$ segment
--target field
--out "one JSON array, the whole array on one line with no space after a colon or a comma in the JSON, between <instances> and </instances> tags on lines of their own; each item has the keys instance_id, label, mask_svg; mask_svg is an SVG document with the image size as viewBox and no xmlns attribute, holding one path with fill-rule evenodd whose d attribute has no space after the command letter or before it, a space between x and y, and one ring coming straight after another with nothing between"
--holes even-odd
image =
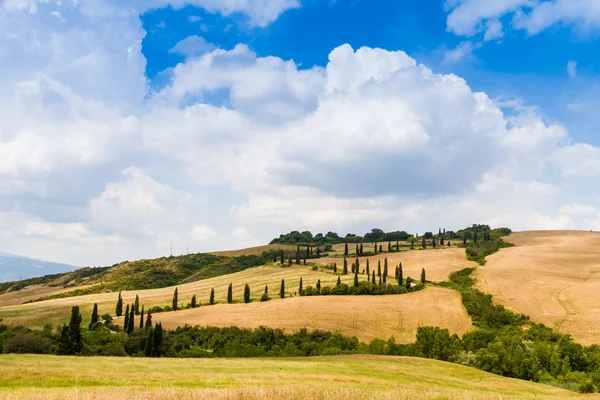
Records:
<instances>
[{"instance_id":1,"label":"field","mask_svg":"<svg viewBox=\"0 0 600 400\"><path fill-rule=\"evenodd\" d=\"M93 358L14 355L1 355L0 360L0 398L8 400L42 399L47 400L62 400L68 398L105 400L129 398L142 399L235 399L239 400L260 399L428 399L432 398L457 400L480 399L562 399L593 398L545 385L501 377L458 365L423 359L395 357L357 356L292 359L180 359Z\"/></svg>"},{"instance_id":2,"label":"field","mask_svg":"<svg viewBox=\"0 0 600 400\"><path fill-rule=\"evenodd\" d=\"M260 255L264 252L267 252L271 250L275 250L296 251L297 247L293 245L277 244L273 244L269 245L266 245L248 248L236 250L231 250L211 252L209 253L220 256L233 257L251 255Z\"/></svg>"},{"instance_id":3,"label":"field","mask_svg":"<svg viewBox=\"0 0 600 400\"><path fill-rule=\"evenodd\" d=\"M515 311L529 315L533 320L553 327L563 333L569 333L579 342L583 344L600 343L600 233L564 231L530 231L511 234L506 240L516 246L504 249L488 258L486 266L477 269L478 288L493 295L494 301Z\"/></svg>"},{"instance_id":4,"label":"field","mask_svg":"<svg viewBox=\"0 0 600 400\"><path fill-rule=\"evenodd\" d=\"M472 267L477 265L466 259L465 250L461 248L452 248L417 250L388 253L382 253L375 256L367 257L359 257L360 267L361 271L365 268L367 258L369 261L371 270L376 267L379 260L383 268L384 260L387 256L388 262L388 274L393 280L395 271L395 266L402 262L404 274L405 278L409 276L415 279L420 279L421 269L425 268L427 275L427 279L433 281L446 281L451 273L466 268ZM337 263L338 267L343 266L343 256L334 258L323 258L316 260L320 263L330 264ZM348 257L349 270L352 263L355 262L356 257Z\"/></svg>"},{"instance_id":5,"label":"field","mask_svg":"<svg viewBox=\"0 0 600 400\"><path fill-rule=\"evenodd\" d=\"M291 333L302 328L313 330L317 329L342 333L348 336L356 336L359 340L367 342L375 338L387 339L393 336L398 344L415 342L416 328L422 326L441 326L461 335L472 329L471 321L462 304L458 293L449 289L437 288L428 288L423 291L401 295L377 296L333 296L297 297L260 303L212 306L166 313L156 314L152 319L162 322L165 328L170 329L187 324L193 325L227 327L232 326L256 328L262 325L274 328L281 328Z\"/></svg>"}]
</instances>

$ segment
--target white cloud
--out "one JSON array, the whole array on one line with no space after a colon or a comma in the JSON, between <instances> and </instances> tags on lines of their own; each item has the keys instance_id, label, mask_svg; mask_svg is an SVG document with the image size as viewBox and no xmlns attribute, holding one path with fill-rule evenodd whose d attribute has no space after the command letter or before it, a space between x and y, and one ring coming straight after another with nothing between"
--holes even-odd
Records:
<instances>
[{"instance_id":1,"label":"white cloud","mask_svg":"<svg viewBox=\"0 0 600 400\"><path fill-rule=\"evenodd\" d=\"M594 206L584 205L573 203L572 204L568 204L561 207L558 211L559 214L572 215L592 215L597 213L598 211Z\"/></svg>"},{"instance_id":2,"label":"white cloud","mask_svg":"<svg viewBox=\"0 0 600 400\"><path fill-rule=\"evenodd\" d=\"M458 228L475 221L519 229L592 226L596 220L574 221L575 208L559 208L569 203L584 204L587 198L600 196L594 180L600 172L600 149L585 143L574 143L564 127L519 102L497 102L471 88L459 76L437 74L401 51L341 46L331 51L327 67L303 69L291 60L258 56L243 44L230 49L213 49L189 58L165 74L171 80L158 92L150 91L144 74L146 62L141 52L142 31L139 18L119 2L80 2L78 6L60 8L64 24L48 15L57 4L22 0L3 4L0 14L0 56L14 62L0 64L0 108L4 112L0 133L0 241L16 253L84 265L111 264L121 260L169 254L171 241L176 253L262 244L283 231L302 229L364 232L375 226L416 232L440 227ZM277 1L271 11L258 9L258 2L213 2L191 1L218 12L247 12L255 23L269 21L294 2ZM501 26L487 23L488 39L501 34ZM498 20L498 13L490 11L486 20ZM156 7L166 2L154 1L142 7ZM171 2L176 8L188 2ZM31 16L32 4L40 9Z\"/></svg>"},{"instance_id":3,"label":"white cloud","mask_svg":"<svg viewBox=\"0 0 600 400\"><path fill-rule=\"evenodd\" d=\"M485 32L483 40L488 41L494 40L503 37L503 28L502 24L499 20L495 19L491 19L486 22Z\"/></svg>"},{"instance_id":4,"label":"white cloud","mask_svg":"<svg viewBox=\"0 0 600 400\"><path fill-rule=\"evenodd\" d=\"M177 43L168 53L173 53L183 55L187 57L196 57L213 50L217 47L213 44L208 42L203 38L196 35L194 35L186 38Z\"/></svg>"},{"instance_id":5,"label":"white cloud","mask_svg":"<svg viewBox=\"0 0 600 400\"><path fill-rule=\"evenodd\" d=\"M568 74L571 79L575 79L577 76L577 62L572 60L569 60L567 64L567 70Z\"/></svg>"},{"instance_id":6,"label":"white cloud","mask_svg":"<svg viewBox=\"0 0 600 400\"><path fill-rule=\"evenodd\" d=\"M449 50L444 54L444 61L447 63L455 63L465 59L471 58L475 49L481 47L481 44L477 44L470 41L464 41L459 43L455 49Z\"/></svg>"}]
</instances>

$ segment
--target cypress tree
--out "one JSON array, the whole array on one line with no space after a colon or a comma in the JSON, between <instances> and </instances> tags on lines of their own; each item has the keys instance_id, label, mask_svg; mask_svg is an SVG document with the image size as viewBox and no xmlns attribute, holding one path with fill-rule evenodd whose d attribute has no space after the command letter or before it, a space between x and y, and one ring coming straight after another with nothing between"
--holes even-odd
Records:
<instances>
[{"instance_id":1,"label":"cypress tree","mask_svg":"<svg viewBox=\"0 0 600 400\"><path fill-rule=\"evenodd\" d=\"M344 256L348 256L348 243L345 243Z\"/></svg>"},{"instance_id":2,"label":"cypress tree","mask_svg":"<svg viewBox=\"0 0 600 400\"><path fill-rule=\"evenodd\" d=\"M296 265L300 265L300 247L298 244L296 254Z\"/></svg>"},{"instance_id":3,"label":"cypress tree","mask_svg":"<svg viewBox=\"0 0 600 400\"><path fill-rule=\"evenodd\" d=\"M139 297L136 293L136 295L135 299L133 308L134 306L135 314L138 315L139 313Z\"/></svg>"},{"instance_id":4,"label":"cypress tree","mask_svg":"<svg viewBox=\"0 0 600 400\"><path fill-rule=\"evenodd\" d=\"M421 283L425 284L426 280L426 273L424 268L423 267L421 274Z\"/></svg>"},{"instance_id":5,"label":"cypress tree","mask_svg":"<svg viewBox=\"0 0 600 400\"><path fill-rule=\"evenodd\" d=\"M341 285L341 280L339 275L336 283L336 287L340 287Z\"/></svg>"},{"instance_id":6,"label":"cypress tree","mask_svg":"<svg viewBox=\"0 0 600 400\"><path fill-rule=\"evenodd\" d=\"M377 273L378 277L381 277L381 263L379 259L378 262L378 269Z\"/></svg>"},{"instance_id":7,"label":"cypress tree","mask_svg":"<svg viewBox=\"0 0 600 400\"><path fill-rule=\"evenodd\" d=\"M358 257L357 256L355 263L356 267L356 271L360 271L360 262Z\"/></svg>"},{"instance_id":8,"label":"cypress tree","mask_svg":"<svg viewBox=\"0 0 600 400\"><path fill-rule=\"evenodd\" d=\"M317 293L320 293L321 289L321 285L320 278L317 282L316 287Z\"/></svg>"},{"instance_id":9,"label":"cypress tree","mask_svg":"<svg viewBox=\"0 0 600 400\"><path fill-rule=\"evenodd\" d=\"M444 238L443 235L440 239L440 246L444 246Z\"/></svg>"},{"instance_id":10,"label":"cypress tree","mask_svg":"<svg viewBox=\"0 0 600 400\"><path fill-rule=\"evenodd\" d=\"M133 304L130 310L130 316L128 322L129 324L127 328L127 333L129 334L133 333L134 329L135 312Z\"/></svg>"},{"instance_id":11,"label":"cypress tree","mask_svg":"<svg viewBox=\"0 0 600 400\"><path fill-rule=\"evenodd\" d=\"M467 235L466 233L467 232L463 233L463 245L466 245L467 241Z\"/></svg>"},{"instance_id":12,"label":"cypress tree","mask_svg":"<svg viewBox=\"0 0 600 400\"><path fill-rule=\"evenodd\" d=\"M386 257L385 262L383 274L383 282L385 285L387 281L388 269L387 258Z\"/></svg>"},{"instance_id":13,"label":"cypress tree","mask_svg":"<svg viewBox=\"0 0 600 400\"><path fill-rule=\"evenodd\" d=\"M370 275L370 272L369 259L367 259L366 264L366 274L369 275Z\"/></svg>"},{"instance_id":14,"label":"cypress tree","mask_svg":"<svg viewBox=\"0 0 600 400\"><path fill-rule=\"evenodd\" d=\"M358 274L358 269L357 269L354 275L354 287L358 287L359 283Z\"/></svg>"},{"instance_id":15,"label":"cypress tree","mask_svg":"<svg viewBox=\"0 0 600 400\"><path fill-rule=\"evenodd\" d=\"M193 295L191 301L190 306L191 304L191 308L196 308L196 306L197 300L196 295Z\"/></svg>"},{"instance_id":16,"label":"cypress tree","mask_svg":"<svg viewBox=\"0 0 600 400\"><path fill-rule=\"evenodd\" d=\"M280 297L281 299L285 298L285 283L284 279L281 280L280 293Z\"/></svg>"},{"instance_id":17,"label":"cypress tree","mask_svg":"<svg viewBox=\"0 0 600 400\"><path fill-rule=\"evenodd\" d=\"M398 279L398 284L401 285L403 284L403 272L402 263L400 263L398 267L398 276L397 281Z\"/></svg>"},{"instance_id":18,"label":"cypress tree","mask_svg":"<svg viewBox=\"0 0 600 400\"><path fill-rule=\"evenodd\" d=\"M434 237L432 240L432 247L435 248L436 246L436 240Z\"/></svg>"},{"instance_id":19,"label":"cypress tree","mask_svg":"<svg viewBox=\"0 0 600 400\"><path fill-rule=\"evenodd\" d=\"M392 242L388 242L388 252L392 252L391 243Z\"/></svg>"},{"instance_id":20,"label":"cypress tree","mask_svg":"<svg viewBox=\"0 0 600 400\"><path fill-rule=\"evenodd\" d=\"M140 314L140 318L139 327L140 329L144 328L144 305L142 305L142 309Z\"/></svg>"},{"instance_id":21,"label":"cypress tree","mask_svg":"<svg viewBox=\"0 0 600 400\"><path fill-rule=\"evenodd\" d=\"M303 290L303 281L301 276L299 284L299 292L302 296Z\"/></svg>"},{"instance_id":22,"label":"cypress tree","mask_svg":"<svg viewBox=\"0 0 600 400\"><path fill-rule=\"evenodd\" d=\"M172 308L175 312L178 308L178 289L177 287L174 291L173 297L172 300Z\"/></svg>"},{"instance_id":23,"label":"cypress tree","mask_svg":"<svg viewBox=\"0 0 600 400\"><path fill-rule=\"evenodd\" d=\"M162 326L159 322L155 327L153 334L153 345L152 356L155 357L160 357L161 355L162 333Z\"/></svg>"},{"instance_id":24,"label":"cypress tree","mask_svg":"<svg viewBox=\"0 0 600 400\"><path fill-rule=\"evenodd\" d=\"M361 257L363 254L363 244L361 241L360 246L360 250L359 250Z\"/></svg>"},{"instance_id":25,"label":"cypress tree","mask_svg":"<svg viewBox=\"0 0 600 400\"><path fill-rule=\"evenodd\" d=\"M379 276L379 286L383 285L382 284L382 276Z\"/></svg>"},{"instance_id":26,"label":"cypress tree","mask_svg":"<svg viewBox=\"0 0 600 400\"><path fill-rule=\"evenodd\" d=\"M230 283L228 288L227 297L227 303L230 304L233 302L232 284L233 283Z\"/></svg>"},{"instance_id":27,"label":"cypress tree","mask_svg":"<svg viewBox=\"0 0 600 400\"><path fill-rule=\"evenodd\" d=\"M337 263L334 262L333 267L333 272L336 273L337 273Z\"/></svg>"},{"instance_id":28,"label":"cypress tree","mask_svg":"<svg viewBox=\"0 0 600 400\"><path fill-rule=\"evenodd\" d=\"M292 256L290 255L288 259L288 263L290 267L292 264Z\"/></svg>"},{"instance_id":29,"label":"cypress tree","mask_svg":"<svg viewBox=\"0 0 600 400\"><path fill-rule=\"evenodd\" d=\"M123 302L121 294L121 292L120 290L118 297L118 301L117 301L115 313L117 317L121 317L123 312Z\"/></svg>"},{"instance_id":30,"label":"cypress tree","mask_svg":"<svg viewBox=\"0 0 600 400\"><path fill-rule=\"evenodd\" d=\"M284 263L284 251L282 250L280 254L280 264L283 265Z\"/></svg>"},{"instance_id":31,"label":"cypress tree","mask_svg":"<svg viewBox=\"0 0 600 400\"><path fill-rule=\"evenodd\" d=\"M244 301L245 303L249 303L250 301L250 288L248 284L245 284L244 291Z\"/></svg>"},{"instance_id":32,"label":"cypress tree","mask_svg":"<svg viewBox=\"0 0 600 400\"><path fill-rule=\"evenodd\" d=\"M355 252L357 256L360 254L359 250L359 246L357 242Z\"/></svg>"},{"instance_id":33,"label":"cypress tree","mask_svg":"<svg viewBox=\"0 0 600 400\"><path fill-rule=\"evenodd\" d=\"M375 284L375 272L373 269L371 282L374 284Z\"/></svg>"},{"instance_id":34,"label":"cypress tree","mask_svg":"<svg viewBox=\"0 0 600 400\"><path fill-rule=\"evenodd\" d=\"M126 333L129 325L129 303L126 308L126 309L124 317L124 323L123 328Z\"/></svg>"},{"instance_id":35,"label":"cypress tree","mask_svg":"<svg viewBox=\"0 0 600 400\"><path fill-rule=\"evenodd\" d=\"M209 298L209 304L212 305L214 304L215 293L214 288L211 288L211 290Z\"/></svg>"},{"instance_id":36,"label":"cypress tree","mask_svg":"<svg viewBox=\"0 0 600 400\"><path fill-rule=\"evenodd\" d=\"M93 326L93 325L97 323L99 319L98 312L98 307L97 303L95 303L93 309L92 315L91 316L91 320L89 325L89 329L91 330Z\"/></svg>"},{"instance_id":37,"label":"cypress tree","mask_svg":"<svg viewBox=\"0 0 600 400\"><path fill-rule=\"evenodd\" d=\"M303 264L306 265L306 258L303 259Z\"/></svg>"},{"instance_id":38,"label":"cypress tree","mask_svg":"<svg viewBox=\"0 0 600 400\"><path fill-rule=\"evenodd\" d=\"M367 275L367 281L370 282L370 273L365 274Z\"/></svg>"},{"instance_id":39,"label":"cypress tree","mask_svg":"<svg viewBox=\"0 0 600 400\"><path fill-rule=\"evenodd\" d=\"M145 325L146 328L152 328L152 313L149 311L146 318Z\"/></svg>"},{"instance_id":40,"label":"cypress tree","mask_svg":"<svg viewBox=\"0 0 600 400\"><path fill-rule=\"evenodd\" d=\"M399 241L397 241L396 244L396 250L399 251L400 249L399 245Z\"/></svg>"},{"instance_id":41,"label":"cypress tree","mask_svg":"<svg viewBox=\"0 0 600 400\"><path fill-rule=\"evenodd\" d=\"M320 257L320 246L317 246L316 255L319 259Z\"/></svg>"},{"instance_id":42,"label":"cypress tree","mask_svg":"<svg viewBox=\"0 0 600 400\"><path fill-rule=\"evenodd\" d=\"M150 326L146 325L146 334L144 351L144 355L147 357L152 357L152 352L154 348L154 342L153 344L154 334L154 330L150 324Z\"/></svg>"},{"instance_id":43,"label":"cypress tree","mask_svg":"<svg viewBox=\"0 0 600 400\"><path fill-rule=\"evenodd\" d=\"M379 251L381 254L382 250L382 245L379 245Z\"/></svg>"},{"instance_id":44,"label":"cypress tree","mask_svg":"<svg viewBox=\"0 0 600 400\"><path fill-rule=\"evenodd\" d=\"M423 236L422 241L422 248L425 249L426 249L426 240Z\"/></svg>"},{"instance_id":45,"label":"cypress tree","mask_svg":"<svg viewBox=\"0 0 600 400\"><path fill-rule=\"evenodd\" d=\"M346 257L344 257L344 261L343 272L344 275L348 274L348 268L347 261Z\"/></svg>"},{"instance_id":46,"label":"cypress tree","mask_svg":"<svg viewBox=\"0 0 600 400\"><path fill-rule=\"evenodd\" d=\"M377 242L375 242L374 245L374 252L376 255L377 251Z\"/></svg>"},{"instance_id":47,"label":"cypress tree","mask_svg":"<svg viewBox=\"0 0 600 400\"><path fill-rule=\"evenodd\" d=\"M352 263L351 268L351 272L354 273L355 271L355 263Z\"/></svg>"},{"instance_id":48,"label":"cypress tree","mask_svg":"<svg viewBox=\"0 0 600 400\"><path fill-rule=\"evenodd\" d=\"M83 345L81 330L81 324L82 318L78 306L72 306L71 317L68 325L63 325L63 326L59 340L58 354L63 355L73 355L81 352Z\"/></svg>"}]
</instances>

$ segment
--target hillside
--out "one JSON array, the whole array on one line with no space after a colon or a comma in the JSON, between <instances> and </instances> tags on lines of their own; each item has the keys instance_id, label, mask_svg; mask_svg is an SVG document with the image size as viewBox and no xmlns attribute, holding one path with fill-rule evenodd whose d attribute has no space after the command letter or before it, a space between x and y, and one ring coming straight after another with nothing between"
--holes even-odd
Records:
<instances>
[{"instance_id":1,"label":"hillside","mask_svg":"<svg viewBox=\"0 0 600 400\"><path fill-rule=\"evenodd\" d=\"M309 358L267 359L211 359L189 360L168 359L57 357L48 356L2 355L0 359L0 397L15 400L35 399L48 400L61 400L67 398L106 400L120 398L178 400L185 399L278 400L329 399L360 400L365 399L400 400L446 399L450 400L547 399L594 399L594 395L583 396L551 386L501 377L459 365L417 358L374 356L348 356Z\"/></svg>"},{"instance_id":2,"label":"hillside","mask_svg":"<svg viewBox=\"0 0 600 400\"><path fill-rule=\"evenodd\" d=\"M24 257L2 252L0 252L0 284L7 282L33 278L48 275L65 273L73 270L79 268L75 266L66 264L51 262ZM3 291L0 285L0 293Z\"/></svg>"},{"instance_id":3,"label":"hillside","mask_svg":"<svg viewBox=\"0 0 600 400\"><path fill-rule=\"evenodd\" d=\"M478 288L493 295L494 301L520 313L527 314L535 321L549 325L564 333L570 333L580 344L600 343L600 233L577 231L529 231L514 233L504 239L508 242L513 243L514 247L504 249L489 257L486 266L477 270Z\"/></svg>"}]
</instances>

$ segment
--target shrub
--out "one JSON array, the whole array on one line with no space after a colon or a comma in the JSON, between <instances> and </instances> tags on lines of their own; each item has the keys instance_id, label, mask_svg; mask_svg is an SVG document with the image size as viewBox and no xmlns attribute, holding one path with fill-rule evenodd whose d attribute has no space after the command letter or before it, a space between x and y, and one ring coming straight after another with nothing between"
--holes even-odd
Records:
<instances>
[{"instance_id":1,"label":"shrub","mask_svg":"<svg viewBox=\"0 0 600 400\"><path fill-rule=\"evenodd\" d=\"M7 353L32 354L48 354L51 350L51 343L47 338L33 333L17 333L15 336L8 340L3 350Z\"/></svg>"}]
</instances>

